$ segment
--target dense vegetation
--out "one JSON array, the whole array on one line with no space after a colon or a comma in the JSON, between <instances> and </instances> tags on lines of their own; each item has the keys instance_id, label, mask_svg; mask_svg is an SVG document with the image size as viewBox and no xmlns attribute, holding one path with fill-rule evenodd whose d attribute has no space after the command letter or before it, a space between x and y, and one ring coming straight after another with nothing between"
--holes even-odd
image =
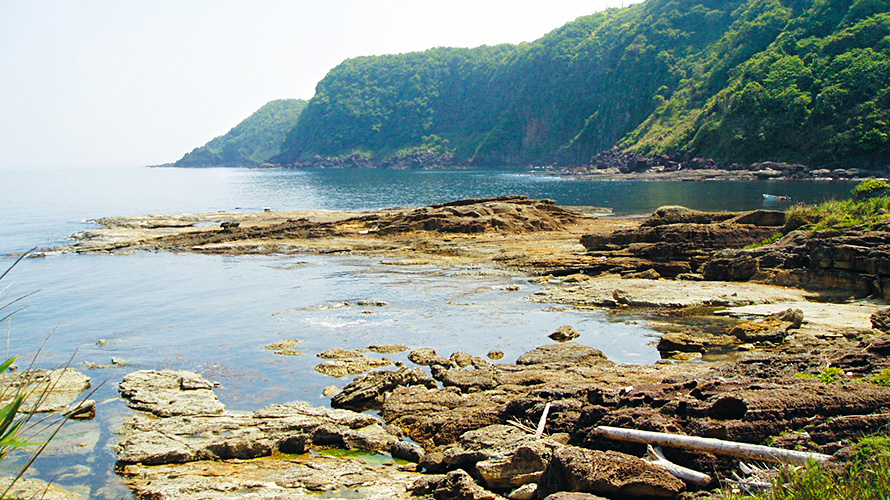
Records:
<instances>
[{"instance_id":1,"label":"dense vegetation","mask_svg":"<svg viewBox=\"0 0 890 500\"><path fill-rule=\"evenodd\" d=\"M580 18L531 43L469 49L438 48L418 53L357 58L345 61L326 76L282 146L281 163L355 155L375 159L421 152L445 153L480 164L587 163L593 155L615 146L644 155L663 152L715 158L723 162L781 161L825 165L837 163L886 166L890 156L890 0L648 0L644 3Z\"/></svg>"},{"instance_id":2,"label":"dense vegetation","mask_svg":"<svg viewBox=\"0 0 890 500\"><path fill-rule=\"evenodd\" d=\"M293 99L271 101L263 106L224 135L213 139L203 146L196 148L174 164L178 167L231 167L249 166L263 163L280 152L279 147L288 132L294 125L306 105L306 101Z\"/></svg>"}]
</instances>

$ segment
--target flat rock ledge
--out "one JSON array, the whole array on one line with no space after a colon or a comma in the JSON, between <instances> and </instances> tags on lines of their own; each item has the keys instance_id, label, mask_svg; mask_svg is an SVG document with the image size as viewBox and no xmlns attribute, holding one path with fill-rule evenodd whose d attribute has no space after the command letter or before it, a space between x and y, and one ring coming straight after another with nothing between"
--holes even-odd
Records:
<instances>
[{"instance_id":1,"label":"flat rock ledge","mask_svg":"<svg viewBox=\"0 0 890 500\"><path fill-rule=\"evenodd\" d=\"M120 393L130 406L141 412L129 418L117 432L122 437L114 449L118 455L118 473L138 498L230 498L233 494L245 498L317 498L318 492L329 492L335 496L338 490L360 491L360 498L408 498L409 487L418 477L418 473L401 470L390 460L379 466L354 457L327 456L323 450L335 448L376 456L392 449L399 439L388 432L379 418L353 411L314 407L304 403L273 405L251 413L228 413L213 393L212 384L197 373L178 371L145 371L131 373L120 383Z\"/></svg>"}]
</instances>

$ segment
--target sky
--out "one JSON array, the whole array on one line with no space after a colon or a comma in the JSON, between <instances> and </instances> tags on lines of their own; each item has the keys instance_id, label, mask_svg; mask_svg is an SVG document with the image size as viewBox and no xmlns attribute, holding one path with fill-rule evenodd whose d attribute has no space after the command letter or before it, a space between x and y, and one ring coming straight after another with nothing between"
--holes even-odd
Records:
<instances>
[{"instance_id":1,"label":"sky","mask_svg":"<svg viewBox=\"0 0 890 500\"><path fill-rule=\"evenodd\" d=\"M532 41L578 17L638 0L106 0L0 0L0 168L15 169L154 165L171 162L236 125L268 101L283 98L311 99L316 83L342 61L351 57L420 51L439 46L466 47Z\"/></svg>"}]
</instances>

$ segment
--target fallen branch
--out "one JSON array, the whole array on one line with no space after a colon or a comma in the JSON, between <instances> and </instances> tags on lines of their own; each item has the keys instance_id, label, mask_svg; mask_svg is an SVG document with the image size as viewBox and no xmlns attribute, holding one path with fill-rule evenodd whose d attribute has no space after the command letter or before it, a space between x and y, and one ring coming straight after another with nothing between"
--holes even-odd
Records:
<instances>
[{"instance_id":1,"label":"fallen branch","mask_svg":"<svg viewBox=\"0 0 890 500\"><path fill-rule=\"evenodd\" d=\"M668 460L661 454L660 450L655 449L651 445L647 445L647 451L650 462L664 469L676 477L686 482L701 486L707 486L712 482L712 478L708 475L673 463Z\"/></svg>"},{"instance_id":2,"label":"fallen branch","mask_svg":"<svg viewBox=\"0 0 890 500\"><path fill-rule=\"evenodd\" d=\"M832 457L828 455L797 451L709 438L671 434L603 426L598 426L595 431L609 438L618 440L635 442L647 444L652 443L660 445L696 451L716 453L737 457L798 465L804 465L810 461L822 462Z\"/></svg>"},{"instance_id":3,"label":"fallen branch","mask_svg":"<svg viewBox=\"0 0 890 500\"><path fill-rule=\"evenodd\" d=\"M540 439L543 434L548 414L551 406L551 402L547 402L544 409L538 425L535 434L535 439Z\"/></svg>"}]
</instances>

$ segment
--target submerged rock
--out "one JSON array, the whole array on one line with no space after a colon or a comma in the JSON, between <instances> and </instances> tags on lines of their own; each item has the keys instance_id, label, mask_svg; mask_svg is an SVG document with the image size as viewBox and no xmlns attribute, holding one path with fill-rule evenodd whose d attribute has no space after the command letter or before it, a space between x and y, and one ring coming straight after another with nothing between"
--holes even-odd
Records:
<instances>
[{"instance_id":1,"label":"submerged rock","mask_svg":"<svg viewBox=\"0 0 890 500\"><path fill-rule=\"evenodd\" d=\"M20 373L12 372L6 372L0 375L0 385L6 389L0 398L0 405L4 405L10 402L13 396L19 391L27 395L21 411L31 413L67 412L79 406L74 402L82 393L91 387L91 381L89 377L75 369L67 368L51 370L28 370Z\"/></svg>"}]
</instances>

